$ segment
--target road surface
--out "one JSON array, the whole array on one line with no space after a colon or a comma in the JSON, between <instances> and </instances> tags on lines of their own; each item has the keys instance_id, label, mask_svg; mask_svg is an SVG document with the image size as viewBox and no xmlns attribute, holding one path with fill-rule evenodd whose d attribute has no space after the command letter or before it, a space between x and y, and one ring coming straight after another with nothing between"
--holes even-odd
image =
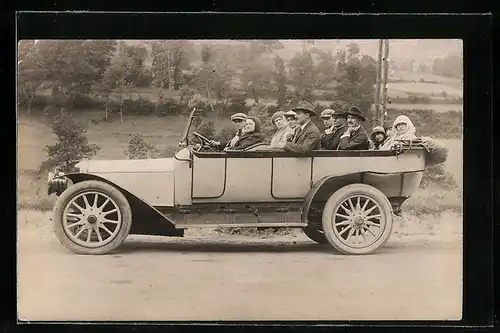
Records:
<instances>
[{"instance_id":1,"label":"road surface","mask_svg":"<svg viewBox=\"0 0 500 333\"><path fill-rule=\"evenodd\" d=\"M161 320L392 320L461 319L462 297L462 221L460 215L445 214L439 218L397 220L393 235L385 247L378 254L366 256L347 256L335 253L329 245L318 245L307 239L299 230L293 235L260 237L222 235L206 230L187 230L185 238L131 236L116 254L101 256L83 256L72 254L61 245L52 231L49 213L22 211L19 216L18 247L18 314L20 320Z\"/></svg>"}]
</instances>

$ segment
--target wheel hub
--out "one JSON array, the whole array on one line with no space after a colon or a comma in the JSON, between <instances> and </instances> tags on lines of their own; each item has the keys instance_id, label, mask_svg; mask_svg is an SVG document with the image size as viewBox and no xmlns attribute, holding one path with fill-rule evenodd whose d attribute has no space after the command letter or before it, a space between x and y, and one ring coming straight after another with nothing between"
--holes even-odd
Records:
<instances>
[{"instance_id":1,"label":"wheel hub","mask_svg":"<svg viewBox=\"0 0 500 333\"><path fill-rule=\"evenodd\" d=\"M361 217L357 217L356 219L355 217L354 223L355 227L359 228L363 226L364 224L364 219Z\"/></svg>"},{"instance_id":2,"label":"wheel hub","mask_svg":"<svg viewBox=\"0 0 500 333\"><path fill-rule=\"evenodd\" d=\"M96 223L97 221L97 217L94 215L90 215L89 217L88 215L87 222L92 225Z\"/></svg>"}]
</instances>

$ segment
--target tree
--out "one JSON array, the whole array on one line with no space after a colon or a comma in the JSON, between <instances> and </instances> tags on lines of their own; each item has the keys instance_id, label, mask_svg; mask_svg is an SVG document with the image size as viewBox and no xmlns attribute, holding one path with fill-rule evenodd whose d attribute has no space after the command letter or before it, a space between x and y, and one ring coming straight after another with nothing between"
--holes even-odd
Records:
<instances>
[{"instance_id":1,"label":"tree","mask_svg":"<svg viewBox=\"0 0 500 333\"><path fill-rule=\"evenodd\" d=\"M355 43L349 43L346 48L347 54L347 59L349 60L352 58L358 57L359 53L360 55L360 50L359 46Z\"/></svg>"},{"instance_id":2,"label":"tree","mask_svg":"<svg viewBox=\"0 0 500 333\"><path fill-rule=\"evenodd\" d=\"M271 90L271 85L273 65L272 60L260 58L254 58L253 61L249 61L245 67L241 75L241 80L244 88L246 92L247 96L252 97L257 104L261 97L267 92Z\"/></svg>"},{"instance_id":3,"label":"tree","mask_svg":"<svg viewBox=\"0 0 500 333\"><path fill-rule=\"evenodd\" d=\"M273 76L273 80L276 86L276 90L278 94L277 103L278 108L282 108L286 103L287 90L286 87L286 71L285 64L282 58L277 55L274 59L272 75Z\"/></svg>"},{"instance_id":4,"label":"tree","mask_svg":"<svg viewBox=\"0 0 500 333\"><path fill-rule=\"evenodd\" d=\"M101 80L104 73L107 68L110 64L116 50L117 44L116 40L86 40L84 44L84 49L85 55L87 60L90 65L97 69L97 75L96 80Z\"/></svg>"},{"instance_id":5,"label":"tree","mask_svg":"<svg viewBox=\"0 0 500 333\"><path fill-rule=\"evenodd\" d=\"M167 87L171 91L181 86L182 73L182 69L189 69L190 63L190 52L192 52L190 43L180 40L170 40L166 41L155 41L151 44L152 50L152 67L153 85L162 88Z\"/></svg>"},{"instance_id":6,"label":"tree","mask_svg":"<svg viewBox=\"0 0 500 333\"><path fill-rule=\"evenodd\" d=\"M118 54L113 58L110 65L103 75L102 84L102 95L106 97L105 115L105 119L108 120L108 101L113 94L117 95L119 106L120 122L123 123L123 108L125 88L133 86L134 82L127 83L126 79L129 72L133 70L134 66L134 61L122 48Z\"/></svg>"},{"instance_id":7,"label":"tree","mask_svg":"<svg viewBox=\"0 0 500 333\"><path fill-rule=\"evenodd\" d=\"M144 71L144 63L148 55L148 50L144 46L140 45L127 45L124 51L126 55L132 59L133 65L130 72L128 74L125 79L127 84L140 82L142 75Z\"/></svg>"},{"instance_id":8,"label":"tree","mask_svg":"<svg viewBox=\"0 0 500 333\"><path fill-rule=\"evenodd\" d=\"M36 60L38 72L43 73L43 80L51 82L52 89L51 93L53 110L57 106L61 106L70 107L67 104L72 102L79 98L89 94L93 84L99 81L114 51L115 41L69 40L42 40L37 43L36 50Z\"/></svg>"},{"instance_id":9,"label":"tree","mask_svg":"<svg viewBox=\"0 0 500 333\"><path fill-rule=\"evenodd\" d=\"M195 78L193 80L195 85L201 93L206 94L213 111L215 111L213 107L212 98L221 99L228 96L231 86L231 82L234 72L229 67L225 59L219 54L213 51L210 45L204 45L201 51L201 56L202 62L201 66L194 74Z\"/></svg>"},{"instance_id":10,"label":"tree","mask_svg":"<svg viewBox=\"0 0 500 333\"><path fill-rule=\"evenodd\" d=\"M376 78L376 63L374 59L366 55L362 55L358 58L346 59L346 50L340 50L337 55L336 68L336 79L337 83L336 90L336 95L339 102L358 106L368 117L371 110L371 106L374 101L374 97Z\"/></svg>"},{"instance_id":11,"label":"tree","mask_svg":"<svg viewBox=\"0 0 500 333\"><path fill-rule=\"evenodd\" d=\"M44 79L43 73L40 69L35 48L35 41L22 41L19 43L18 70L17 82L18 84L18 104L22 104L23 101L27 100L28 104L28 115L31 115L31 106L33 99L36 95L37 89L42 83Z\"/></svg>"},{"instance_id":12,"label":"tree","mask_svg":"<svg viewBox=\"0 0 500 333\"><path fill-rule=\"evenodd\" d=\"M312 101L312 93L315 88L316 74L314 64L311 53L307 51L301 53L297 53L291 60L289 64L289 74L290 80L294 83L295 87L295 95L300 99Z\"/></svg>"},{"instance_id":13,"label":"tree","mask_svg":"<svg viewBox=\"0 0 500 333\"><path fill-rule=\"evenodd\" d=\"M325 52L318 49L315 49L311 51L318 56L319 60L316 66L316 80L318 88L323 88L327 85L333 82L335 78L335 69L336 71L335 57L329 52Z\"/></svg>"},{"instance_id":14,"label":"tree","mask_svg":"<svg viewBox=\"0 0 500 333\"><path fill-rule=\"evenodd\" d=\"M55 118L51 121L51 126L52 130L57 137L57 142L53 145L46 145L45 150L48 153L49 159L43 163L45 168L57 167L61 172L70 172L78 162L84 158L89 159L99 151L100 147L94 144L89 144L86 135L86 129L75 121L69 113L64 113L60 116Z\"/></svg>"}]
</instances>

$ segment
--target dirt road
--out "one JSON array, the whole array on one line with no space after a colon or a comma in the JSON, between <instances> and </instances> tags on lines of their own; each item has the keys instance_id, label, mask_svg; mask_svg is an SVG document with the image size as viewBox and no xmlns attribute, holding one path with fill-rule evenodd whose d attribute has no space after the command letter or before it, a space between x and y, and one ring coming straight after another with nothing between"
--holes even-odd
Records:
<instances>
[{"instance_id":1,"label":"dirt road","mask_svg":"<svg viewBox=\"0 0 500 333\"><path fill-rule=\"evenodd\" d=\"M18 263L18 304L19 318L29 320L282 320L457 319L461 318L462 286L462 216L449 214L423 220L418 218L398 220L389 243L377 255L363 256L346 256L335 253L329 246L318 245L309 240L298 230L295 235L275 236L265 239L260 237L222 236L212 231L188 230L185 238L131 236L116 254L105 256L78 256L67 251L58 241L52 232L48 214L22 211L19 216Z\"/></svg>"}]
</instances>

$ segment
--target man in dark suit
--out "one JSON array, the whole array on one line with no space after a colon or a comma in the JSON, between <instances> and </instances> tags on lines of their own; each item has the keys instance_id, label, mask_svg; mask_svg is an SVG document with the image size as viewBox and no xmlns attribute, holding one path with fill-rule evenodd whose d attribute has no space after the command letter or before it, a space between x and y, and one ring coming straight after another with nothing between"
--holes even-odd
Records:
<instances>
[{"instance_id":1,"label":"man in dark suit","mask_svg":"<svg viewBox=\"0 0 500 333\"><path fill-rule=\"evenodd\" d=\"M321 117L324 123L326 128L321 138L321 149L326 150L336 150L340 142L340 138L343 134L347 126L347 114L342 110L338 110L326 109L321 113Z\"/></svg>"},{"instance_id":2,"label":"man in dark suit","mask_svg":"<svg viewBox=\"0 0 500 333\"><path fill-rule=\"evenodd\" d=\"M306 153L311 151L320 149L320 143L321 133L314 123L311 120L311 116L317 115L313 108L312 104L306 101L300 101L296 107L292 109L296 114L297 121L299 126L296 127L294 136L291 142L280 143L279 147L284 149L285 151L299 153Z\"/></svg>"},{"instance_id":3,"label":"man in dark suit","mask_svg":"<svg viewBox=\"0 0 500 333\"><path fill-rule=\"evenodd\" d=\"M368 136L362 125L362 123L367 120L358 107L353 106L347 113L347 129L341 137L337 150L369 150L369 145Z\"/></svg>"}]
</instances>

